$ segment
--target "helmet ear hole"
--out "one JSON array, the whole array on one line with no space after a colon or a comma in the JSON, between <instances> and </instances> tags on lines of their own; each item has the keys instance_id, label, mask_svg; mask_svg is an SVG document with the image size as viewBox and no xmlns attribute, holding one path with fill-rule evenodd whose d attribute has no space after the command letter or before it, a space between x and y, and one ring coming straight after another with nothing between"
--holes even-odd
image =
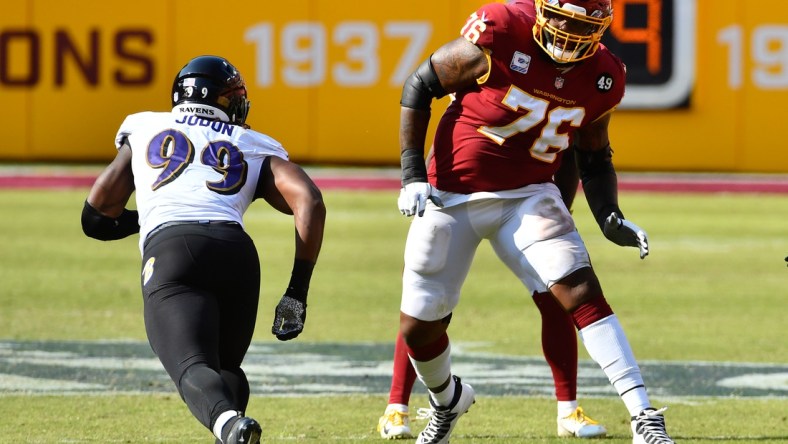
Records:
<instances>
[{"instance_id":1,"label":"helmet ear hole","mask_svg":"<svg viewBox=\"0 0 788 444\"><path fill-rule=\"evenodd\" d=\"M245 82L237 69L224 58L216 56L199 56L189 61L177 74L172 86L172 106L183 112L195 113L205 117L240 125L245 123L248 114L249 104Z\"/></svg>"}]
</instances>

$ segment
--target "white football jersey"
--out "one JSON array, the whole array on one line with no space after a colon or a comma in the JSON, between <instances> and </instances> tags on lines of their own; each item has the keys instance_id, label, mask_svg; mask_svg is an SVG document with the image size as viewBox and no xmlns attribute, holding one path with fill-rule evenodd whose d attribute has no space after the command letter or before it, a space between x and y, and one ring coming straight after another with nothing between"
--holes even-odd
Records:
<instances>
[{"instance_id":1,"label":"white football jersey","mask_svg":"<svg viewBox=\"0 0 788 444\"><path fill-rule=\"evenodd\" d=\"M211 220L243 222L243 215L253 200L262 164L266 157L273 155L288 160L288 155L279 142L261 133L223 122L206 119L198 115L182 113L174 112L145 112L129 115L122 124L115 138L116 148L120 148L126 138L132 150L132 166L140 228L140 250L152 229L165 222Z\"/></svg>"}]
</instances>

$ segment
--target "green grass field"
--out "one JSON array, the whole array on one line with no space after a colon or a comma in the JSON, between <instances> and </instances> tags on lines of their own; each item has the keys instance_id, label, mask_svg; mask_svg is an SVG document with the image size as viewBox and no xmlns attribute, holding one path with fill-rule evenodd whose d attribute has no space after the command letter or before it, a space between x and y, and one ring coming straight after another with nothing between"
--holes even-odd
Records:
<instances>
[{"instance_id":1,"label":"green grass field","mask_svg":"<svg viewBox=\"0 0 788 444\"><path fill-rule=\"evenodd\" d=\"M620 198L625 214L649 233L652 255L640 262L636 250L618 247L605 240L592 220L581 195L574 213L608 298L619 316L639 360L787 363L785 314L788 274L783 258L788 254L788 196L715 194L701 195L624 193ZM40 191L0 190L0 341L127 339L145 341L138 276L140 257L136 237L104 244L82 235L78 220L87 190ZM325 190L328 215L326 238L312 284L307 327L297 341L320 343L392 343L397 327L402 251L409 221L396 211L396 192L356 192ZM68 443L87 442L136 442L209 443L213 439L192 417L173 389L172 394L35 396L0 390L0 442ZM539 317L527 293L483 243L475 261L450 329L453 343L473 343L483 351L504 355L540 356ZM374 426L386 403L386 395L289 397L262 396L254 387L249 412L263 423L265 442L378 442ZM653 399L659 405L668 404L668 427L678 442L765 443L788 441L788 396L767 398L703 398ZM547 397L482 397L455 430L452 443L567 442L554 437L554 401ZM269 332L272 312L288 280L292 258L293 232L291 220L256 202L247 214L246 223L261 255L263 279L256 343L276 342ZM609 428L609 443L630 443L626 412L619 400L604 396L580 402Z\"/></svg>"}]
</instances>

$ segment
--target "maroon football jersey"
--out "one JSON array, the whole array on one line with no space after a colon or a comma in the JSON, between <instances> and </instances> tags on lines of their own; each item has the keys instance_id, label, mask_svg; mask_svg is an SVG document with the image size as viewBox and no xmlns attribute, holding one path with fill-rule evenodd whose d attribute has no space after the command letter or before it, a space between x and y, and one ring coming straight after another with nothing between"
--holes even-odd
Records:
<instances>
[{"instance_id":1,"label":"maroon football jersey","mask_svg":"<svg viewBox=\"0 0 788 444\"><path fill-rule=\"evenodd\" d=\"M434 154L428 169L430 183L441 190L459 193L513 189L536 183L550 182L560 163L562 151L570 146L573 132L606 114L619 104L624 94L625 70L623 63L602 44L593 57L561 69L536 43L533 36L535 13L533 1L525 0L508 4L494 3L483 6L471 16L460 34L489 53L490 72L476 87L458 93L439 122L434 141Z\"/></svg>"}]
</instances>

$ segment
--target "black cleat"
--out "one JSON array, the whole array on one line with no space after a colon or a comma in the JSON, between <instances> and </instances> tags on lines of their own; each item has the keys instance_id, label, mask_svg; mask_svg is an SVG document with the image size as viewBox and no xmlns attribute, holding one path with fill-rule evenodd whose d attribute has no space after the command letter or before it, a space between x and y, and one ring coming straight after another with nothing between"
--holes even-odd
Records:
<instances>
[{"instance_id":1,"label":"black cleat","mask_svg":"<svg viewBox=\"0 0 788 444\"><path fill-rule=\"evenodd\" d=\"M262 431L260 424L252 418L246 417L239 417L232 425L226 438L223 440L224 444L259 444Z\"/></svg>"}]
</instances>

